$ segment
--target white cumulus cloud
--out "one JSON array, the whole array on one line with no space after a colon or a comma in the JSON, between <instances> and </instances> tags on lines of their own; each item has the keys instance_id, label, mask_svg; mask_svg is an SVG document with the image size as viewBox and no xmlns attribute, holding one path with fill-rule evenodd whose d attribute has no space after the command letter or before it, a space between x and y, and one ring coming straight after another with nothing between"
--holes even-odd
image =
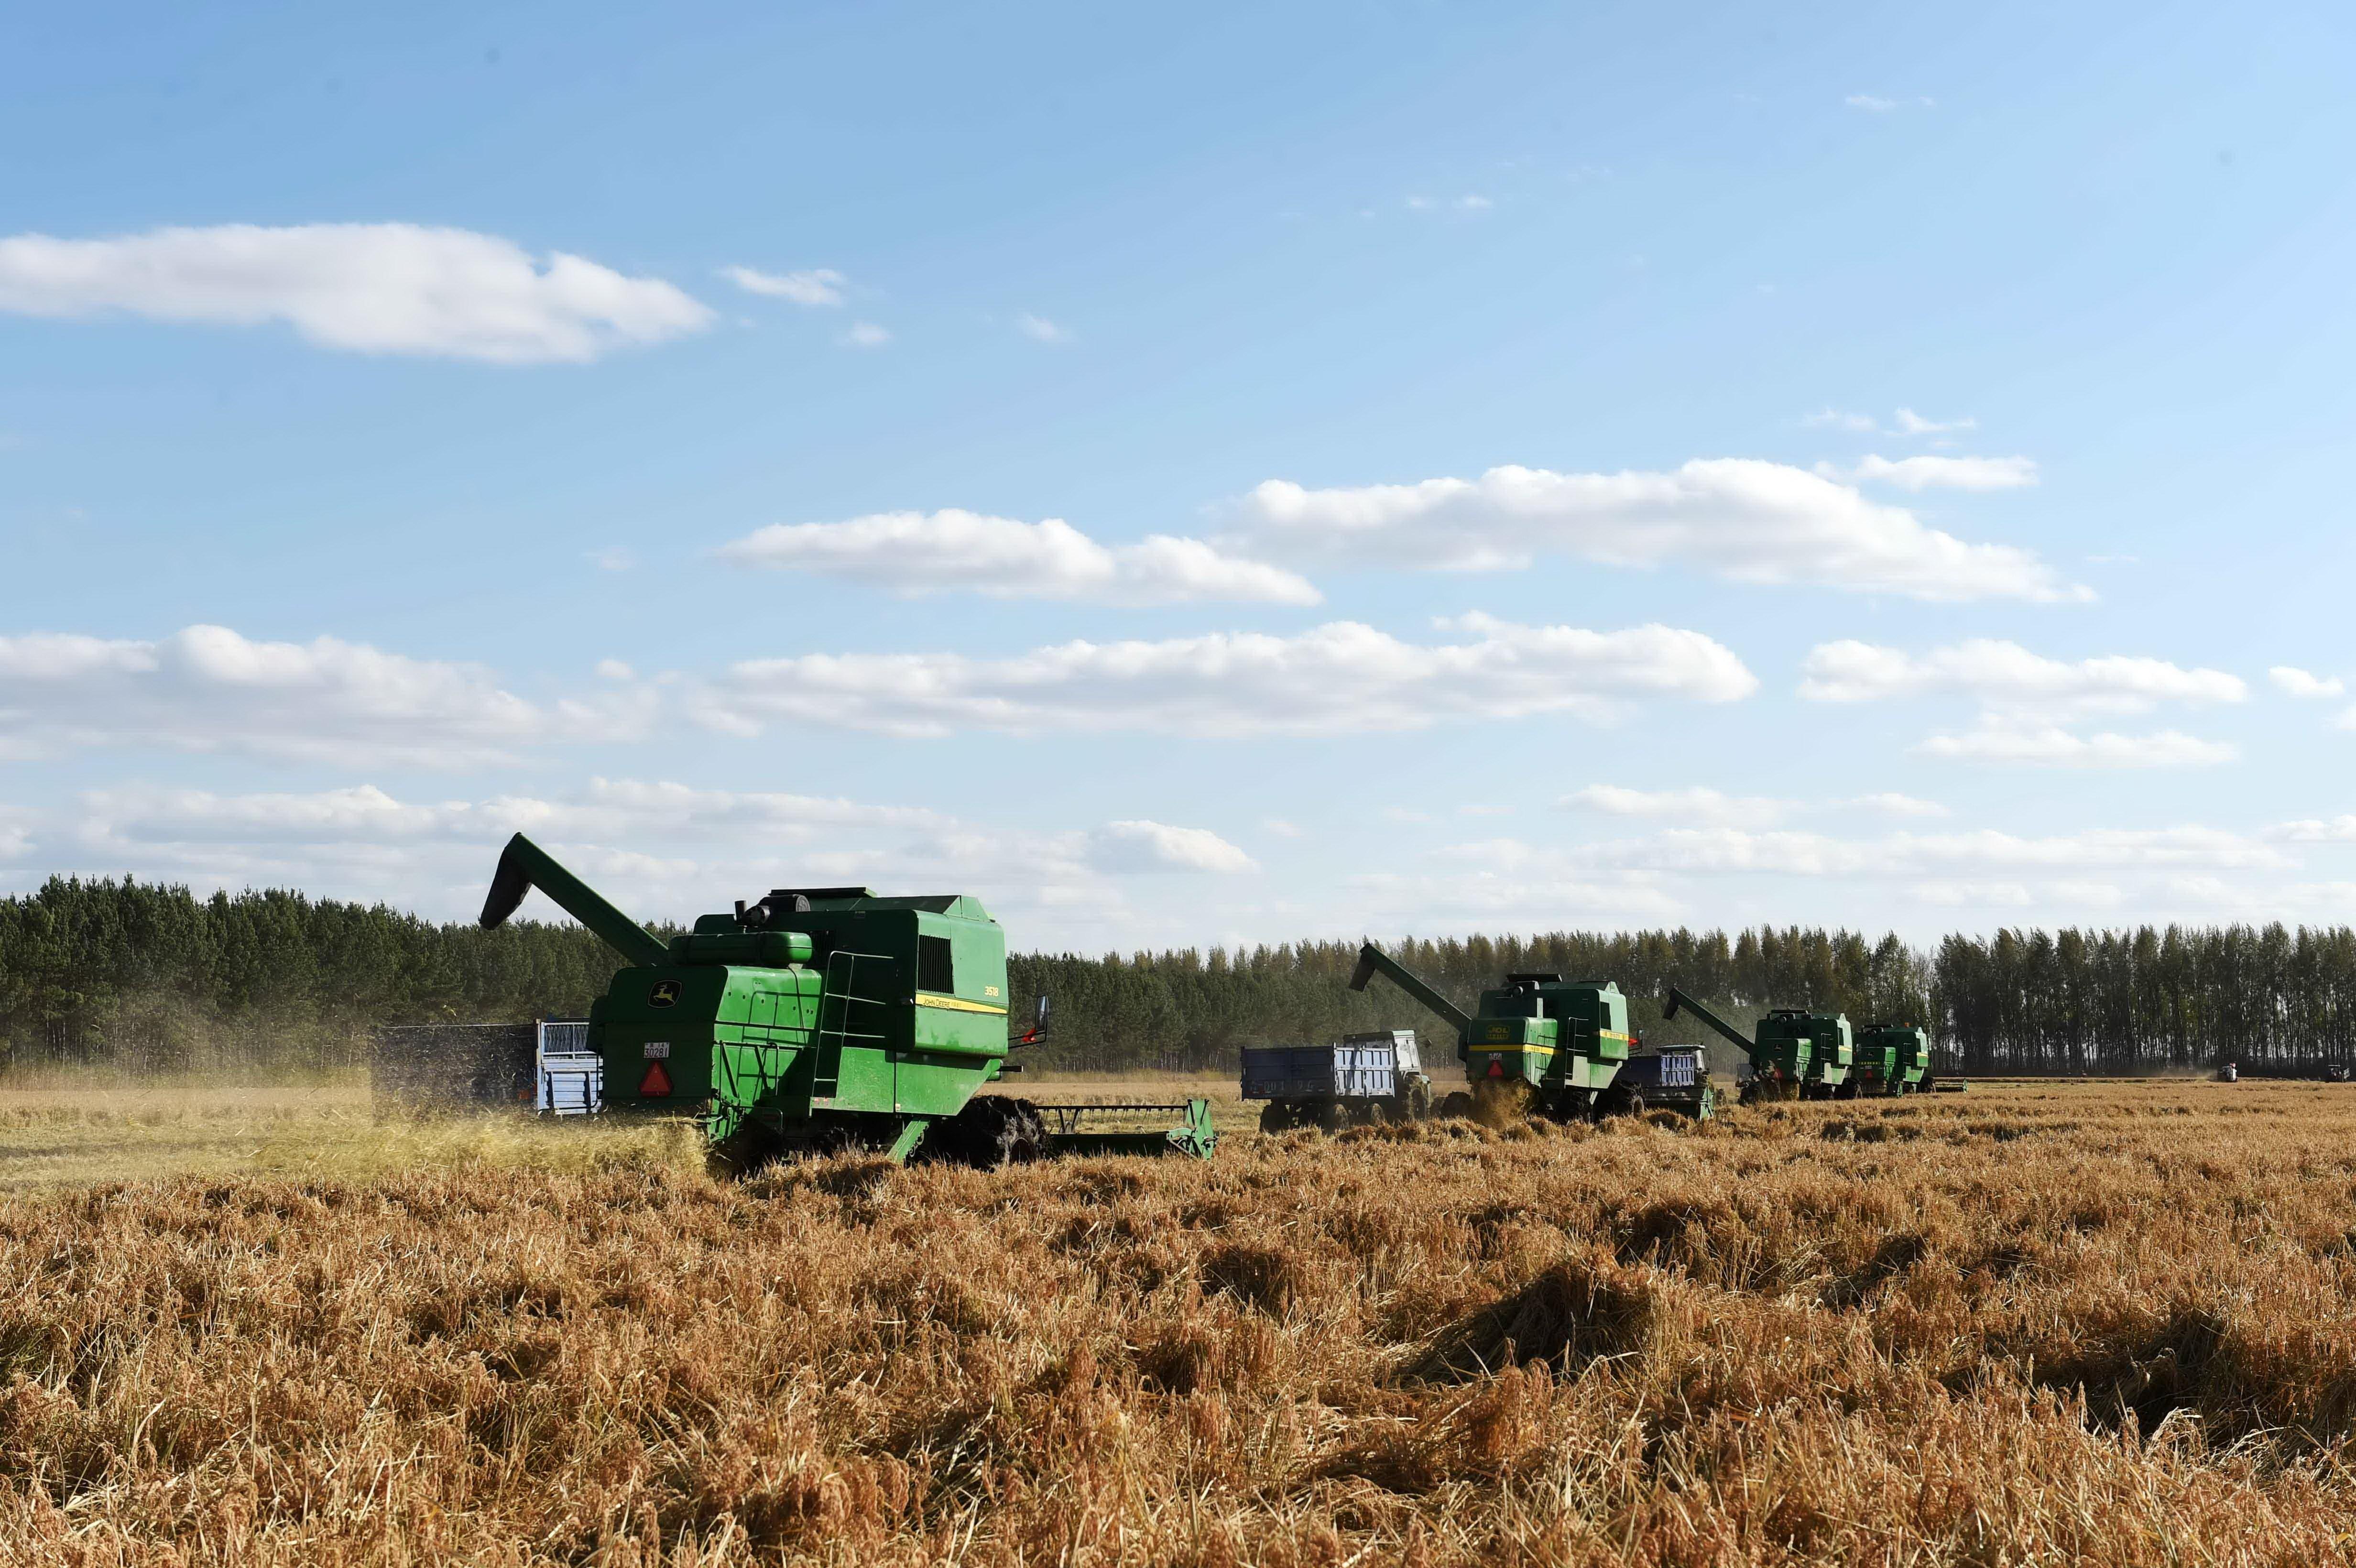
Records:
<instances>
[{"instance_id":1,"label":"white cumulus cloud","mask_svg":"<svg viewBox=\"0 0 2356 1568\"><path fill-rule=\"evenodd\" d=\"M1988 457L1918 454L1893 460L1869 453L1859 462L1855 476L1862 482L1887 483L1910 491L1942 488L1985 492L2034 485L2038 480L2037 464L2026 456Z\"/></svg>"},{"instance_id":2,"label":"white cumulus cloud","mask_svg":"<svg viewBox=\"0 0 2356 1568\"><path fill-rule=\"evenodd\" d=\"M1160 641L1071 642L999 659L958 654L816 655L742 662L705 695L701 716L712 727L749 733L772 721L808 722L894 733L1136 730L1221 736L1408 731L1449 720L1562 714L1594 721L1612 718L1632 699L1660 697L1721 703L1751 695L1758 682L1732 653L1703 634L1651 624L1615 632L1513 624L1477 615L1442 624L1462 641L1413 645L1363 624L1335 622L1298 635L1219 634Z\"/></svg>"},{"instance_id":3,"label":"white cumulus cloud","mask_svg":"<svg viewBox=\"0 0 2356 1568\"><path fill-rule=\"evenodd\" d=\"M1849 484L1785 464L1746 458L1690 461L1675 471L1569 474L1515 466L1494 467L1477 479L1437 478L1416 483L1312 490L1282 479L1260 483L1236 507L1236 526L1251 540L1272 549L1344 561L1459 571L1516 570L1548 553L1623 567L1683 562L1735 581L1770 584L1804 583L1948 602L1999 597L2050 602L2091 597L2027 550L2009 546L1969 543L1926 526L1903 507L1869 499Z\"/></svg>"},{"instance_id":4,"label":"white cumulus cloud","mask_svg":"<svg viewBox=\"0 0 2356 1568\"><path fill-rule=\"evenodd\" d=\"M2204 704L2238 703L2247 697L2246 684L2229 673L2140 656L2104 656L2068 662L2044 657L2008 640L1973 639L1918 655L1848 638L1815 646L1804 661L1801 696L1816 701L1855 702L1940 694L1962 695L2002 710L2056 714L2146 711L2162 701Z\"/></svg>"},{"instance_id":5,"label":"white cumulus cloud","mask_svg":"<svg viewBox=\"0 0 2356 1568\"><path fill-rule=\"evenodd\" d=\"M1172 827L1150 819L1110 822L1093 835L1091 862L1101 869L1117 872L1179 871L1237 874L1258 870L1258 863L1246 852L1207 829Z\"/></svg>"},{"instance_id":6,"label":"white cumulus cloud","mask_svg":"<svg viewBox=\"0 0 2356 1568\"><path fill-rule=\"evenodd\" d=\"M80 317L119 312L166 321L250 325L283 321L316 345L360 352L444 357L499 363L586 362L620 347L659 343L707 327L713 316L707 307L666 281L624 274L563 251L538 259L506 239L461 229L398 223L335 223L274 227L167 228L109 240L65 240L31 232L0 239L0 310L44 317Z\"/></svg>"},{"instance_id":7,"label":"white cumulus cloud","mask_svg":"<svg viewBox=\"0 0 2356 1568\"><path fill-rule=\"evenodd\" d=\"M2305 669L2294 667L2278 666L2269 668L2269 678L2277 688L2295 698L2314 699L2340 698L2345 691L2344 682L2338 677L2319 677Z\"/></svg>"},{"instance_id":8,"label":"white cumulus cloud","mask_svg":"<svg viewBox=\"0 0 2356 1568\"><path fill-rule=\"evenodd\" d=\"M721 274L746 292L809 306L836 306L843 304L846 277L837 270L822 268L782 273L768 273L740 265L723 268Z\"/></svg>"},{"instance_id":9,"label":"white cumulus cloud","mask_svg":"<svg viewBox=\"0 0 2356 1568\"><path fill-rule=\"evenodd\" d=\"M1033 523L954 509L875 514L841 522L769 526L722 548L721 556L740 565L805 571L862 581L905 594L969 592L1002 598L1081 599L1131 604L1217 599L1313 605L1323 597L1312 584L1289 571L1229 554L1205 541L1157 535L1133 545L1106 547L1059 518Z\"/></svg>"}]
</instances>

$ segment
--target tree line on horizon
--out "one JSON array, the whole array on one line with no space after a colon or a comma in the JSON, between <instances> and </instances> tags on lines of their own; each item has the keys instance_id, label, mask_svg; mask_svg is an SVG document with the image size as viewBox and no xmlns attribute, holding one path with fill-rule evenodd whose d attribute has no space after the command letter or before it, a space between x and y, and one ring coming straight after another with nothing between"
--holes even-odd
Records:
<instances>
[{"instance_id":1,"label":"tree line on horizon","mask_svg":"<svg viewBox=\"0 0 2356 1568\"><path fill-rule=\"evenodd\" d=\"M1391 954L1467 1008L1505 973L1537 971L1615 980L1630 997L1637 1032L1655 1044L1703 1040L1688 1015L1664 1024L1659 1001L1674 984L1745 1025L1771 1005L1845 1011L1853 1022L1922 1022L1933 1031L1942 1072L2115 1072L2201 1070L2233 1059L2252 1069L2356 1065L2356 930L2273 925L1950 934L1932 949L1825 928L1552 933L1529 937L1409 938L1388 944ZM40 1064L108 1064L134 1072L210 1069L328 1070L362 1061L376 1024L581 1017L619 963L594 936L574 925L519 921L494 933L390 909L272 891L198 897L183 886L55 877L32 894L0 898L0 1070ZM1436 1019L1385 979L1354 994L1355 943L1312 942L1108 955L1014 955L1009 1000L1022 1018L1043 989L1054 997L1054 1038L1033 1055L1040 1066L1076 1071L1226 1071L1243 1044L1317 1040L1360 1029L1417 1028L1446 1056L1454 1044Z\"/></svg>"}]
</instances>

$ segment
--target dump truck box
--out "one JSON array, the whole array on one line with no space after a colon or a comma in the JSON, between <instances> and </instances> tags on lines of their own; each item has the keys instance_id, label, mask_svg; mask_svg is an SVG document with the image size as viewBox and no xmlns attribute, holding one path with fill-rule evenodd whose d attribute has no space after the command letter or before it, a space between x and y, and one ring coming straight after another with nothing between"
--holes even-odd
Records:
<instances>
[{"instance_id":1,"label":"dump truck box","mask_svg":"<svg viewBox=\"0 0 2356 1568\"><path fill-rule=\"evenodd\" d=\"M1241 1093L1245 1099L1387 1098L1398 1093L1403 1075L1419 1072L1419 1052L1413 1030L1348 1036L1335 1043L1313 1046L1246 1047L1242 1052Z\"/></svg>"},{"instance_id":2,"label":"dump truck box","mask_svg":"<svg viewBox=\"0 0 2356 1568\"><path fill-rule=\"evenodd\" d=\"M1639 1097L1645 1107L1676 1109L1698 1120L1706 1120L1715 1109L1715 1093L1699 1047L1666 1047L1655 1051L1632 1054L1622 1066L1618 1083L1630 1096Z\"/></svg>"}]
</instances>

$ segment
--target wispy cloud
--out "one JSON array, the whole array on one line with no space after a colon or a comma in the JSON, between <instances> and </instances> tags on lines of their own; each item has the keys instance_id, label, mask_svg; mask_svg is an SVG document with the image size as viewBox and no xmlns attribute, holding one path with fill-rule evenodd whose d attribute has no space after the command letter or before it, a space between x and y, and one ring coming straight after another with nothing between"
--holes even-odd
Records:
<instances>
[{"instance_id":1,"label":"wispy cloud","mask_svg":"<svg viewBox=\"0 0 2356 1568\"><path fill-rule=\"evenodd\" d=\"M1828 407L1803 418L1803 424L1811 428L1831 428L1860 433L1875 433L1879 428L1876 419L1869 414L1838 410Z\"/></svg>"},{"instance_id":2,"label":"wispy cloud","mask_svg":"<svg viewBox=\"0 0 2356 1568\"><path fill-rule=\"evenodd\" d=\"M1296 635L1221 634L1162 641L1070 642L1001 659L958 654L819 655L742 662L698 699L698 717L715 728L749 734L770 723L810 723L913 736L976 730L1012 732L1138 731L1215 736L1402 731L1453 721L1559 714L1606 722L1645 698L1719 703L1750 696L1758 682L1731 652L1702 634L1654 625L1605 633L1567 626L1524 626L1471 615L1443 624L1459 641L1413 645L1361 624L1334 623Z\"/></svg>"},{"instance_id":3,"label":"wispy cloud","mask_svg":"<svg viewBox=\"0 0 2356 1568\"><path fill-rule=\"evenodd\" d=\"M1314 605L1323 597L1309 581L1280 568L1227 553L1202 540L1155 535L1133 545L1105 546L1057 517L1034 523L953 509L877 514L834 523L771 525L722 548L721 557L741 565L802 571L871 583L905 595L965 592L1000 598L1039 598L1132 603L1217 600Z\"/></svg>"},{"instance_id":4,"label":"wispy cloud","mask_svg":"<svg viewBox=\"0 0 2356 1568\"><path fill-rule=\"evenodd\" d=\"M1596 784L1575 791L1562 798L1563 806L1617 816L1668 819L1738 825L1766 825L1781 820L1794 808L1792 802L1764 797L1735 796L1707 786L1653 791Z\"/></svg>"},{"instance_id":5,"label":"wispy cloud","mask_svg":"<svg viewBox=\"0 0 2356 1568\"><path fill-rule=\"evenodd\" d=\"M845 275L836 270L821 268L775 274L739 265L722 268L721 274L746 292L786 300L805 306L839 306L844 303Z\"/></svg>"},{"instance_id":6,"label":"wispy cloud","mask_svg":"<svg viewBox=\"0 0 2356 1568\"><path fill-rule=\"evenodd\" d=\"M1800 696L1816 701L1859 702L1944 693L1963 695L2006 711L2059 715L2092 712L2141 712L2168 700L2199 705L2237 703L2247 699L2247 687L2239 677L2219 669L2182 667L2152 657L2112 656L2070 662L2050 659L2007 640L1973 639L1918 655L1850 639L1818 645L1804 659Z\"/></svg>"},{"instance_id":7,"label":"wispy cloud","mask_svg":"<svg viewBox=\"0 0 2356 1568\"><path fill-rule=\"evenodd\" d=\"M98 747L238 753L284 762L448 768L504 762L530 745L600 733L622 739L644 732L646 717L634 690L546 706L506 691L489 672L470 665L413 658L327 636L305 643L255 641L221 626L197 625L155 641L58 634L0 636L0 688L8 694L0 714L0 754L37 757Z\"/></svg>"},{"instance_id":8,"label":"wispy cloud","mask_svg":"<svg viewBox=\"0 0 2356 1568\"><path fill-rule=\"evenodd\" d=\"M1748 459L1708 459L1666 472L1564 473L1515 466L1494 467L1476 479L1438 478L1409 484L1312 489L1283 480L1266 481L1244 496L1233 511L1238 533L1267 553L1465 571L1519 570L1548 553L1623 567L1686 562L1724 578L1756 583L1801 583L1951 602L1997 597L2051 602L2091 598L2029 551L2016 547L1969 543L1925 525L1905 508L1868 498L1850 484L1785 464Z\"/></svg>"},{"instance_id":9,"label":"wispy cloud","mask_svg":"<svg viewBox=\"0 0 2356 1568\"><path fill-rule=\"evenodd\" d=\"M1897 432L1908 435L1921 435L1958 432L1976 430L1977 422L1974 417L1965 416L1945 421L1933 421L1922 417L1911 409L1901 407L1896 411L1895 425Z\"/></svg>"},{"instance_id":10,"label":"wispy cloud","mask_svg":"<svg viewBox=\"0 0 2356 1568\"><path fill-rule=\"evenodd\" d=\"M2143 734L2081 734L2064 727L2069 720L2101 713L2142 713L2167 702L2201 706L2242 702L2248 696L2245 682L2223 670L2185 667L2149 657L2105 656L2070 662L2045 658L2010 642L1976 639L1917 655L1852 640L1819 645L1804 659L1800 696L1815 701L1858 702L1944 695L1967 697L1982 709L1976 727L1965 732L1933 734L1914 749L1922 754L1958 761L2072 768L2133 768L2211 765L2234 760L2236 748L2171 731Z\"/></svg>"},{"instance_id":11,"label":"wispy cloud","mask_svg":"<svg viewBox=\"0 0 2356 1568\"><path fill-rule=\"evenodd\" d=\"M1860 482L1890 484L1910 491L1942 488L1985 492L2030 486L2038 483L2038 464L2027 456L1986 457L1915 454L1894 460L1869 453L1858 463L1853 475Z\"/></svg>"},{"instance_id":12,"label":"wispy cloud","mask_svg":"<svg viewBox=\"0 0 2356 1568\"><path fill-rule=\"evenodd\" d=\"M249 325L283 321L314 345L359 352L451 357L502 364L586 362L619 347L656 344L706 328L713 318L709 308L662 279L630 277L563 251L538 259L508 240L466 230L398 223L161 229L122 238L76 240L28 233L0 240L0 311L64 319L121 312L163 321Z\"/></svg>"},{"instance_id":13,"label":"wispy cloud","mask_svg":"<svg viewBox=\"0 0 2356 1568\"><path fill-rule=\"evenodd\" d=\"M1989 718L1969 732L1931 735L1915 749L1926 755L1969 762L2083 769L2137 769L2211 766L2236 761L2239 750L2230 743L2209 741L2175 731L2130 735L2106 731L2083 736L2056 725Z\"/></svg>"},{"instance_id":14,"label":"wispy cloud","mask_svg":"<svg viewBox=\"0 0 2356 1568\"><path fill-rule=\"evenodd\" d=\"M894 335L883 325L861 320L853 324L838 339L843 346L863 348L880 347L890 343Z\"/></svg>"},{"instance_id":15,"label":"wispy cloud","mask_svg":"<svg viewBox=\"0 0 2356 1568\"><path fill-rule=\"evenodd\" d=\"M492 845L509 833L526 830L637 916L681 919L762 888L815 880L896 889L952 887L977 893L994 912L1024 908L1032 940L1091 942L1135 919L1127 899L1133 879L1176 875L1239 877L1258 869L1251 856L1210 829L1134 816L1047 833L963 819L931 809L818 795L705 788L670 782L598 778L566 793L416 801L368 784L309 793L224 794L138 785L89 792L37 829L43 859L60 868L86 864L204 886L299 885L321 894L398 899L456 913L473 912ZM529 912L547 918L556 912L535 899ZM7 852L8 823L0 819L0 857Z\"/></svg>"},{"instance_id":16,"label":"wispy cloud","mask_svg":"<svg viewBox=\"0 0 2356 1568\"><path fill-rule=\"evenodd\" d=\"M1073 341L1073 334L1067 329L1046 318L1029 313L1022 313L1016 318L1016 328L1024 336L1043 344L1056 346L1066 345Z\"/></svg>"}]
</instances>

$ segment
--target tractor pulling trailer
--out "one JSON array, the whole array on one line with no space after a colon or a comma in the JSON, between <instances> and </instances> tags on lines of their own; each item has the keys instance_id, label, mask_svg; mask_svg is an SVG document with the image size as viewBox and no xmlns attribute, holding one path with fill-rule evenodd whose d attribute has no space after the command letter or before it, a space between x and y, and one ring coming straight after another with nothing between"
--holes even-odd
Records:
<instances>
[{"instance_id":1,"label":"tractor pulling trailer","mask_svg":"<svg viewBox=\"0 0 2356 1568\"><path fill-rule=\"evenodd\" d=\"M506 846L479 919L486 930L503 924L535 886L626 960L589 1012L586 1047L600 1059L605 1110L694 1115L725 1162L746 1166L778 1154L855 1149L991 1167L1057 1153L1183 1153L1207 1158L1216 1145L1207 1103L1049 1105L979 1091L1012 1071L1006 1055L1045 1037L1045 998L1031 1028L1010 1038L1005 933L975 899L961 895L882 898L861 887L774 890L759 901L697 919L691 931L664 941L635 923L520 833ZM1102 1125L1165 1115L1173 1124L1143 1131Z\"/></svg>"}]
</instances>

